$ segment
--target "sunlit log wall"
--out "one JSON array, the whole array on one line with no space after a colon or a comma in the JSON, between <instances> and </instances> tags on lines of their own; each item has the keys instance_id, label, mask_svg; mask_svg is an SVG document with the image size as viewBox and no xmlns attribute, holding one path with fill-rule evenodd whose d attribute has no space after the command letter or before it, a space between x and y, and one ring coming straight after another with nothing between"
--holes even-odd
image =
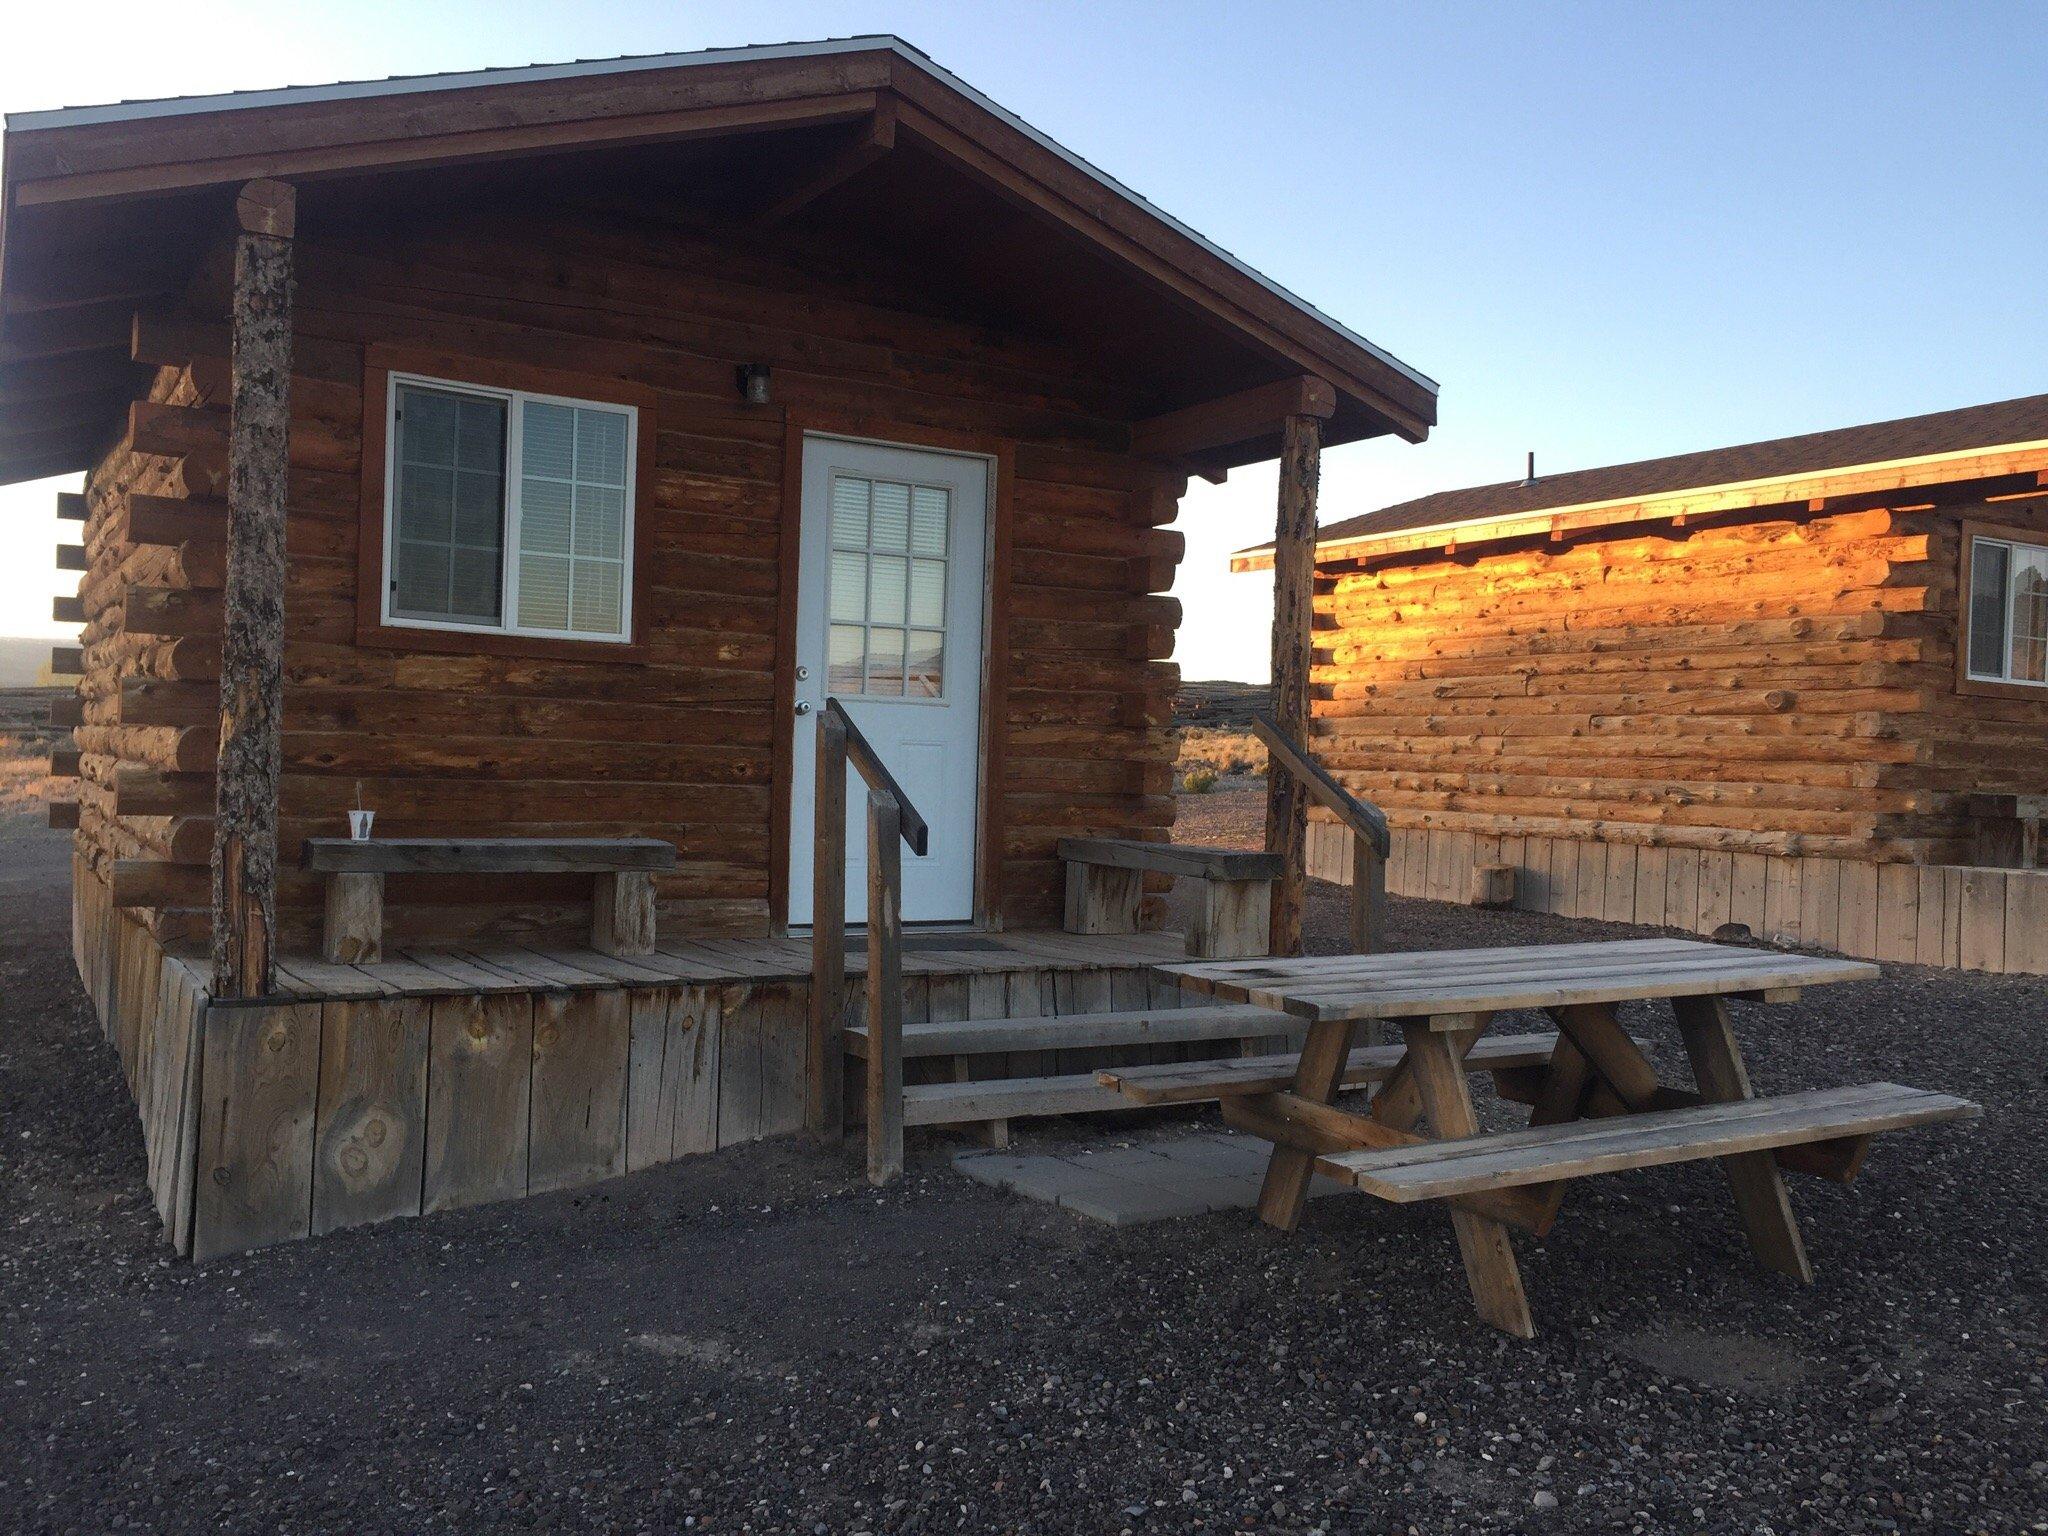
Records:
<instances>
[{"instance_id":1,"label":"sunlit log wall","mask_svg":"<svg viewBox=\"0 0 2048 1536\"><path fill-rule=\"evenodd\" d=\"M1376 563L1325 560L1317 570L1316 753L1353 788L1384 806L1397 828L1731 855L1818 857L1873 863L1968 863L1967 794L2048 792L2048 702L1963 695L1956 686L1961 522L1967 518L2048 531L2048 505L2038 500L1920 510L1775 511L1705 526L1640 525L1550 542L1429 551Z\"/></svg>"}]
</instances>

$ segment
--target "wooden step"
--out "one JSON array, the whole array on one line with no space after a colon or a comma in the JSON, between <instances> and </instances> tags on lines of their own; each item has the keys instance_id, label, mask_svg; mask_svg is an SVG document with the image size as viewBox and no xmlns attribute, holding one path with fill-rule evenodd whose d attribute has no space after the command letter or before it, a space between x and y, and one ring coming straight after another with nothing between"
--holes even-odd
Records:
<instances>
[{"instance_id":1,"label":"wooden step","mask_svg":"<svg viewBox=\"0 0 2048 1536\"><path fill-rule=\"evenodd\" d=\"M1092 1073L935 1084L906 1085L903 1091L904 1126L972 1123L1021 1117L1089 1113L1132 1108L1132 1104L1113 1090L1100 1086Z\"/></svg>"},{"instance_id":2,"label":"wooden step","mask_svg":"<svg viewBox=\"0 0 2048 1536\"><path fill-rule=\"evenodd\" d=\"M1095 1013L1050 1017L996 1018L949 1022L906 1023L903 1028L903 1055L907 1058L1018 1051L1195 1042L1284 1036L1299 1037L1305 1026L1299 1021L1250 1004ZM856 1056L866 1056L868 1035L864 1024L844 1030L847 1051Z\"/></svg>"},{"instance_id":3,"label":"wooden step","mask_svg":"<svg viewBox=\"0 0 2048 1536\"><path fill-rule=\"evenodd\" d=\"M1403 1203L1837 1139L1980 1115L1979 1105L1944 1094L1883 1082L1593 1120L1581 1120L1459 1140L1335 1154L1317 1160L1319 1170L1384 1199Z\"/></svg>"},{"instance_id":4,"label":"wooden step","mask_svg":"<svg viewBox=\"0 0 2048 1536\"><path fill-rule=\"evenodd\" d=\"M1134 1105L1168 1104L1271 1093L1291 1087L1298 1057L1289 1053L1206 1062L1120 1068L1098 1072L1096 1080ZM1547 1065L1555 1046L1555 1032L1481 1038L1464 1060L1468 1071L1497 1071ZM1399 1062L1406 1047L1396 1044L1356 1048L1350 1053L1342 1080L1345 1086L1355 1086L1385 1079Z\"/></svg>"}]
</instances>

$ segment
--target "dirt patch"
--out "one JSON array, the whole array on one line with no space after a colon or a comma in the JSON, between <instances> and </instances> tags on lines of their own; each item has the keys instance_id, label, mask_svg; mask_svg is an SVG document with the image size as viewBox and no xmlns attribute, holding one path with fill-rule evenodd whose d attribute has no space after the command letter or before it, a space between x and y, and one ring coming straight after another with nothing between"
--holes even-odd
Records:
<instances>
[{"instance_id":1,"label":"dirt patch","mask_svg":"<svg viewBox=\"0 0 2048 1536\"><path fill-rule=\"evenodd\" d=\"M1769 1393L1796 1386L1809 1375L1810 1365L1791 1345L1762 1338L1704 1332L1688 1327L1676 1327L1629 1336L1617 1343L1618 1352L1666 1376L1733 1391Z\"/></svg>"}]
</instances>

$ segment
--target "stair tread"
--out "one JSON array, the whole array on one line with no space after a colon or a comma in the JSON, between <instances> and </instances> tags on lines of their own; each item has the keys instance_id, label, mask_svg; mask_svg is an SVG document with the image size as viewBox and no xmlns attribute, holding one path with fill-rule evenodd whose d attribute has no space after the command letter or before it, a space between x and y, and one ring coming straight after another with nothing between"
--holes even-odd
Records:
<instances>
[{"instance_id":1,"label":"stair tread","mask_svg":"<svg viewBox=\"0 0 2048 1536\"><path fill-rule=\"evenodd\" d=\"M1210 1100L1228 1096L1246 1096L1277 1091L1290 1086L1299 1057L1294 1052L1214 1061L1123 1067L1099 1071L1096 1079L1137 1106ZM1482 1037L1466 1057L1465 1065L1469 1071L1498 1070L1547 1064L1555 1047L1555 1032ZM1391 1074L1404 1053L1404 1045L1355 1047L1348 1058L1342 1081L1348 1087L1380 1080Z\"/></svg>"},{"instance_id":2,"label":"stair tread","mask_svg":"<svg viewBox=\"0 0 2048 1536\"><path fill-rule=\"evenodd\" d=\"M1275 1036L1299 1036L1304 1028L1302 1021L1252 1004L1211 1007L1154 1008L1042 1017L1033 1016L905 1023L902 1034L903 1054L907 1058L1045 1049L1070 1049ZM868 1033L865 1024L849 1026L844 1032L849 1052L864 1057Z\"/></svg>"}]
</instances>

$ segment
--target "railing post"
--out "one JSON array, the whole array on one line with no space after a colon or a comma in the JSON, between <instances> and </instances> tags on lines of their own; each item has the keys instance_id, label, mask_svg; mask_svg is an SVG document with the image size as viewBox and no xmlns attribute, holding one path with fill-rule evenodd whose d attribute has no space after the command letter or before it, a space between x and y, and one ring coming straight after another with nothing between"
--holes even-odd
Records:
<instances>
[{"instance_id":1,"label":"railing post","mask_svg":"<svg viewBox=\"0 0 2048 1536\"><path fill-rule=\"evenodd\" d=\"M1350 914L1349 942L1352 954L1367 954L1383 951L1386 941L1387 899L1385 862L1372 840L1354 829L1351 833L1353 886Z\"/></svg>"},{"instance_id":2,"label":"railing post","mask_svg":"<svg viewBox=\"0 0 2048 1536\"><path fill-rule=\"evenodd\" d=\"M904 1154L902 1035L903 1005L901 942L901 811L893 797L871 789L868 798L867 1005L867 1060L866 1093L868 1182L884 1185L902 1172Z\"/></svg>"},{"instance_id":3,"label":"railing post","mask_svg":"<svg viewBox=\"0 0 2048 1536\"><path fill-rule=\"evenodd\" d=\"M818 713L813 837L812 924L812 977L806 1071L806 1126L811 1137L822 1142L837 1141L844 1133L844 1053L845 929L846 729L835 713L829 710Z\"/></svg>"}]
</instances>

